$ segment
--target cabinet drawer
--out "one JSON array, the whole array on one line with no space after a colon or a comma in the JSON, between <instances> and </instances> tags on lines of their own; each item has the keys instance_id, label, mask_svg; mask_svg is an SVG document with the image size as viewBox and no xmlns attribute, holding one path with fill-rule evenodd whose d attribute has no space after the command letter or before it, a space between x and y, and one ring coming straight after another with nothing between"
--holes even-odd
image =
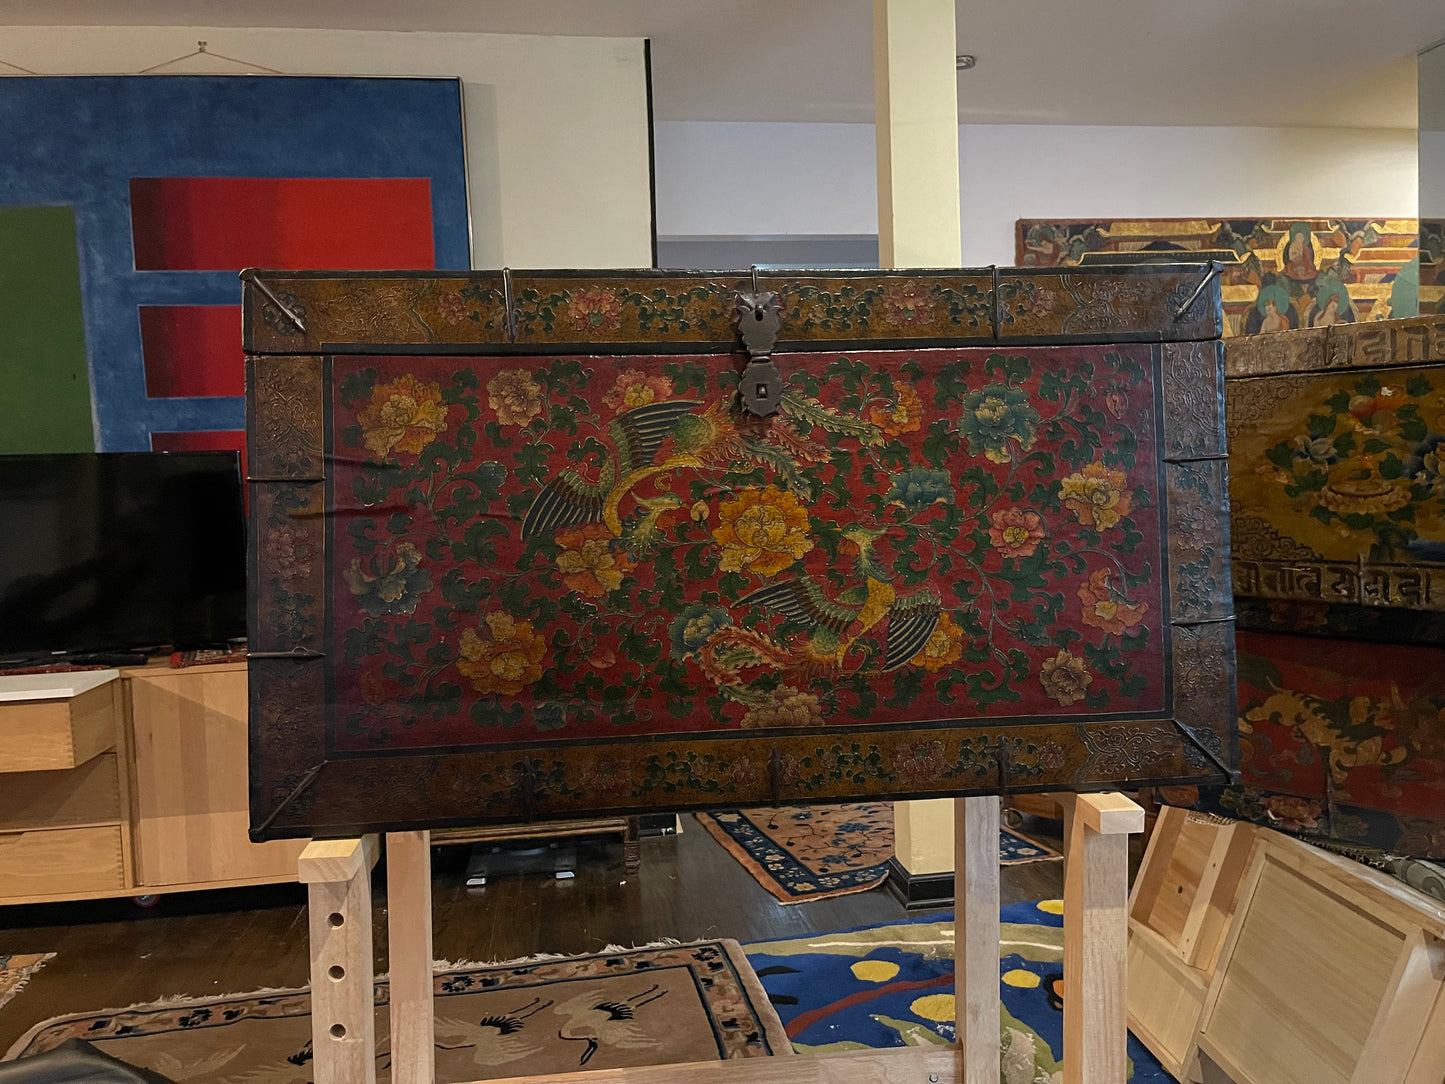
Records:
<instances>
[{"instance_id":1,"label":"cabinet drawer","mask_svg":"<svg viewBox=\"0 0 1445 1084\"><path fill-rule=\"evenodd\" d=\"M122 852L122 829L118 826L106 827L50 829L0 834L0 885L7 896L25 896L124 889L125 885Z\"/></svg>"},{"instance_id":2,"label":"cabinet drawer","mask_svg":"<svg viewBox=\"0 0 1445 1084\"><path fill-rule=\"evenodd\" d=\"M119 787L117 753L104 753L75 768L59 770L7 773L0 785L0 832L34 829L107 825L118 824L122 819Z\"/></svg>"},{"instance_id":3,"label":"cabinet drawer","mask_svg":"<svg viewBox=\"0 0 1445 1084\"><path fill-rule=\"evenodd\" d=\"M84 763L102 752L114 747L116 735L115 683L111 682L67 699L43 700L0 703L0 772L25 772L71 768Z\"/></svg>"}]
</instances>

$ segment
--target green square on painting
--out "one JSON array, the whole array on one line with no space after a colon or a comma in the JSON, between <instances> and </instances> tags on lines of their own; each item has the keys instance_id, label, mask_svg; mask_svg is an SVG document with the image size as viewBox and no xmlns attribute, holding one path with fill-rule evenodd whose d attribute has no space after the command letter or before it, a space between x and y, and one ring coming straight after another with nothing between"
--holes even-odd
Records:
<instances>
[{"instance_id":1,"label":"green square on painting","mask_svg":"<svg viewBox=\"0 0 1445 1084\"><path fill-rule=\"evenodd\" d=\"M0 207L0 454L86 452L94 450L90 389L83 323L74 210L68 207L45 206L41 207Z\"/></svg>"}]
</instances>

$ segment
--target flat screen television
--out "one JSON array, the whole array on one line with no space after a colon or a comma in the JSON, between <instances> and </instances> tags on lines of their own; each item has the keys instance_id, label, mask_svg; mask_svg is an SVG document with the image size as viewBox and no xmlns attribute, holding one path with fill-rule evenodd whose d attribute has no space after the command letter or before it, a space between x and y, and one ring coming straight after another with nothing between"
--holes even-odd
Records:
<instances>
[{"instance_id":1,"label":"flat screen television","mask_svg":"<svg viewBox=\"0 0 1445 1084\"><path fill-rule=\"evenodd\" d=\"M0 656L10 660L62 652L84 654L214 646L245 635L245 533L239 458L236 452L0 455Z\"/></svg>"}]
</instances>

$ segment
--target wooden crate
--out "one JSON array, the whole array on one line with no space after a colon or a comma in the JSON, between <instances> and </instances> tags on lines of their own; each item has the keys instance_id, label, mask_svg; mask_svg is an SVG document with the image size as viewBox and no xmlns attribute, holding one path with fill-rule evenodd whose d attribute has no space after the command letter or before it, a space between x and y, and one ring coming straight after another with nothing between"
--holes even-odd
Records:
<instances>
[{"instance_id":1,"label":"wooden crate","mask_svg":"<svg viewBox=\"0 0 1445 1084\"><path fill-rule=\"evenodd\" d=\"M1130 1028L1176 1078L1189 1079L1198 1056L1196 1038L1200 1016L1246 868L1255 833L1252 826L1166 806L1161 808L1130 896L1128 1005Z\"/></svg>"},{"instance_id":2,"label":"wooden crate","mask_svg":"<svg viewBox=\"0 0 1445 1084\"><path fill-rule=\"evenodd\" d=\"M1261 831L1205 1003L1198 1036L1198 1048L1239 1084L1440 1084L1445 1068L1445 906L1381 873L1271 831Z\"/></svg>"}]
</instances>

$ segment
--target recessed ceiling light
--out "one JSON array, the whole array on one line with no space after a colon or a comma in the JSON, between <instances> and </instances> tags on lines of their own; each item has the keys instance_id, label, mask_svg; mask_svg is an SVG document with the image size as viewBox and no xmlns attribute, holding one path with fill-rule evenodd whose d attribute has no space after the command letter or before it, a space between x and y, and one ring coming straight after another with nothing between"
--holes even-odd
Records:
<instances>
[{"instance_id":1,"label":"recessed ceiling light","mask_svg":"<svg viewBox=\"0 0 1445 1084\"><path fill-rule=\"evenodd\" d=\"M961 54L956 56L956 69L961 71L973 68L976 64L976 56L969 54Z\"/></svg>"}]
</instances>

